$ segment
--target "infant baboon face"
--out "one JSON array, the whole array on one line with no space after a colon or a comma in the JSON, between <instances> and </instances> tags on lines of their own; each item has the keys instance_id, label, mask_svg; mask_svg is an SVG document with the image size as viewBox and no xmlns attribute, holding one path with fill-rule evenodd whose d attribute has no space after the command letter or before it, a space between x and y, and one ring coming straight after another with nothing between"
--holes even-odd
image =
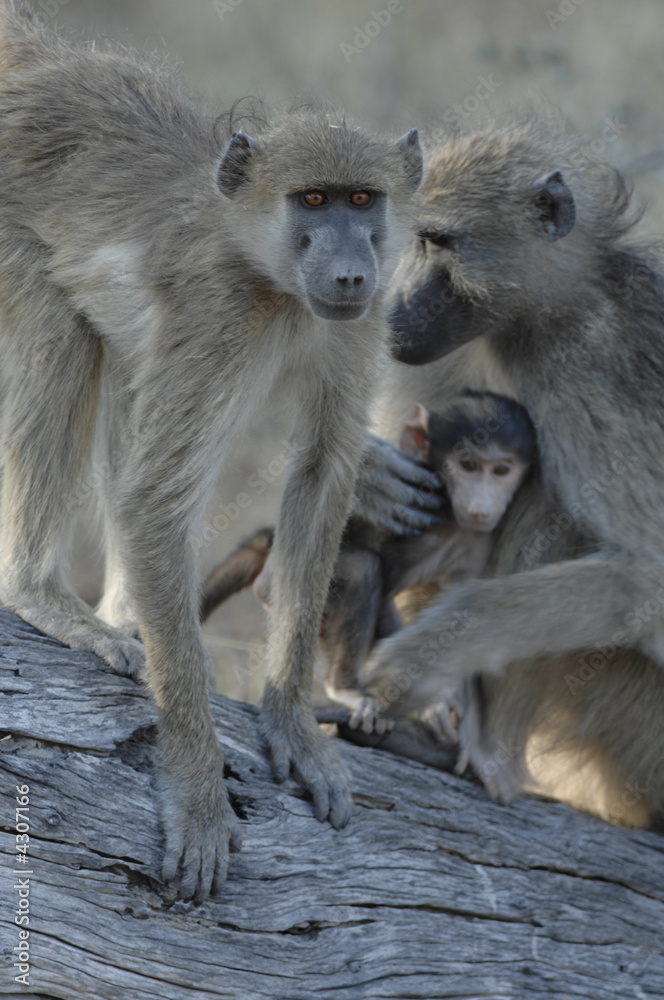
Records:
<instances>
[{"instance_id":1,"label":"infant baboon face","mask_svg":"<svg viewBox=\"0 0 664 1000\"><path fill-rule=\"evenodd\" d=\"M526 474L528 465L513 454L497 448L476 449L462 446L457 453L446 456L441 471L445 479L455 519L462 528L486 532L490 532L497 526Z\"/></svg>"},{"instance_id":2,"label":"infant baboon face","mask_svg":"<svg viewBox=\"0 0 664 1000\"><path fill-rule=\"evenodd\" d=\"M536 459L536 440L534 428L526 411L515 400L489 392L474 392L467 389L462 395L451 399L443 412L431 412L418 403L402 429L401 448L419 460L427 463L444 481L455 521L461 528L489 533L496 527Z\"/></svg>"}]
</instances>

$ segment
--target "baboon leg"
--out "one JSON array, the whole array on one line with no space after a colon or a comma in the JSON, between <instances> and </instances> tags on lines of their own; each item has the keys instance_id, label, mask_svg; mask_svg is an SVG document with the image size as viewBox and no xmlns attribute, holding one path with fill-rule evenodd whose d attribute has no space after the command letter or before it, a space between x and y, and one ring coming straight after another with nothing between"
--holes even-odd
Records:
<instances>
[{"instance_id":1,"label":"baboon leg","mask_svg":"<svg viewBox=\"0 0 664 1000\"><path fill-rule=\"evenodd\" d=\"M325 608L325 627L323 644L328 657L328 668L326 688L329 697L348 704L347 697L355 701L359 696L357 685L360 668L374 641L375 629L381 601L382 582L379 556L372 552L363 550L341 551L335 567L335 574Z\"/></svg>"},{"instance_id":2,"label":"baboon leg","mask_svg":"<svg viewBox=\"0 0 664 1000\"><path fill-rule=\"evenodd\" d=\"M81 318L73 314L59 296L38 283L27 264L21 280L35 282L34 299L26 291L25 302L39 302L39 309L34 316L27 307L20 321L0 314L1 335L7 368L3 402L3 478L0 505L0 598L4 606L73 648L96 653L119 672L136 675L145 659L141 645L102 622L63 580L62 567L73 515L79 504L82 473L88 468L97 410L102 349L99 341ZM4 283L0 275L0 292Z\"/></svg>"},{"instance_id":3,"label":"baboon leg","mask_svg":"<svg viewBox=\"0 0 664 1000\"><path fill-rule=\"evenodd\" d=\"M274 530L268 526L259 529L247 538L243 539L240 543L226 558L223 563L216 567L207 578L203 586L201 596L201 620L205 621L214 610L232 596L255 582L265 568L273 544Z\"/></svg>"},{"instance_id":4,"label":"baboon leg","mask_svg":"<svg viewBox=\"0 0 664 1000\"><path fill-rule=\"evenodd\" d=\"M511 664L504 678L486 678L486 729L490 739L504 747L515 761L527 790L546 794L620 825L661 827L664 817L664 745L659 736L664 709L664 672L654 662L631 648L613 652L577 652L565 657Z\"/></svg>"},{"instance_id":5,"label":"baboon leg","mask_svg":"<svg viewBox=\"0 0 664 1000\"><path fill-rule=\"evenodd\" d=\"M179 875L179 893L184 898L202 899L224 885L230 851L239 846L237 821L229 802L223 778L223 754L213 726L207 696L209 665L199 620L199 583L195 558L196 538L205 505L214 486L220 463L224 395L219 386L212 385L208 373L187 369L186 346L162 359L150 358L137 377L137 403L126 435L133 443L115 486L112 503L129 597L136 610L141 638L145 645L149 680L159 712L157 783L166 843L162 873L167 883ZM198 401L189 421L173 421L173 413L180 412L173 398L180 387Z\"/></svg>"},{"instance_id":6,"label":"baboon leg","mask_svg":"<svg viewBox=\"0 0 664 1000\"><path fill-rule=\"evenodd\" d=\"M326 690L328 697L351 707L350 728L361 726L366 732L385 731L385 720L380 718L378 710L358 688L360 670L375 640L377 624L382 610L382 573L380 556L368 550L341 551L335 567L335 576L325 609L325 636L323 642L328 659Z\"/></svg>"}]
</instances>

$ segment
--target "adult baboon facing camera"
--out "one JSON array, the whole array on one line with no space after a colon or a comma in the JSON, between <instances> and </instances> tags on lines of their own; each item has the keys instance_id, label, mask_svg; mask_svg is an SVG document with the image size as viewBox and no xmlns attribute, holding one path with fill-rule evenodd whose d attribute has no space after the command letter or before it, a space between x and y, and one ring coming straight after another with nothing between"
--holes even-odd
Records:
<instances>
[{"instance_id":1,"label":"adult baboon facing camera","mask_svg":"<svg viewBox=\"0 0 664 1000\"><path fill-rule=\"evenodd\" d=\"M664 598L664 481L660 464L664 448L664 278L640 249L626 238L629 196L620 177L608 168L588 174L574 167L576 142L536 119L522 119L458 137L432 153L420 198L419 235L399 266L392 319L397 338L396 357L426 366L395 371L388 383L382 433L394 437L414 398L433 409L463 385L506 393L526 407L536 427L542 474L516 500L500 528L490 571L498 578L477 581L451 590L415 624L382 643L366 672L365 692L392 700L387 715L400 715L451 695L462 678L480 669L489 675L487 719L466 731L464 751L495 795L507 786L486 767L500 738L515 748L511 766L517 769L529 734L546 722L549 736L594 759L619 782L637 781L652 819L664 815L664 747L661 737L662 684L655 680L647 658L664 667L664 616L643 615L635 626L630 613ZM588 681L583 654L606 650L606 668ZM534 533L556 525L549 548L532 546ZM638 701L643 725L634 726L633 702ZM630 677L630 705L625 704L625 678ZM461 616L473 626L454 629Z\"/></svg>"},{"instance_id":2,"label":"adult baboon facing camera","mask_svg":"<svg viewBox=\"0 0 664 1000\"><path fill-rule=\"evenodd\" d=\"M186 98L169 72L130 52L71 46L39 24L23 0L4 0L0 6L0 324L3 351L0 597L4 605L74 648L96 652L117 671L137 676L144 660L159 712L157 776L166 843L163 876L170 881L180 872L180 895L202 899L225 880L229 845L237 846L236 823L223 782L223 756L212 725L207 699L207 660L200 633L193 539L226 451L279 381L293 380L298 407L295 429L297 449L284 491L275 541L274 621L261 723L279 779L292 772L313 795L316 816L342 826L351 806L347 778L333 743L320 734L310 707L311 670L324 601L361 454L365 419L386 337L382 300L410 223L410 197L421 179L422 159L415 129L398 142L378 139L321 110L300 110L247 134L230 131L223 149L215 137L214 119ZM95 437L110 471L103 489L107 532L106 591L97 616L70 590L61 573L66 499L85 470Z\"/></svg>"}]
</instances>

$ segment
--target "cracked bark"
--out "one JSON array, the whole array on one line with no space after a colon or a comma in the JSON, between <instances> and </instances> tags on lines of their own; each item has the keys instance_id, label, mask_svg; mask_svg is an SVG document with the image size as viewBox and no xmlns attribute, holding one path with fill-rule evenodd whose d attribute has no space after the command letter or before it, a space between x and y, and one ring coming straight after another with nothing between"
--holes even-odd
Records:
<instances>
[{"instance_id":1,"label":"cracked bark","mask_svg":"<svg viewBox=\"0 0 664 1000\"><path fill-rule=\"evenodd\" d=\"M353 777L355 808L349 827L339 833L314 821L310 805L294 783L275 786L256 732L254 709L214 696L212 713L226 750L228 785L243 826L244 851L233 859L224 898L197 906L176 901L157 879L162 847L151 777L151 750L155 718L153 706L139 686L108 671L96 658L66 649L5 612L0 612L1 731L12 736L0 744L3 881L1 918L4 967L0 995L71 1000L165 1000L357 998L542 998L591 1000L664 997L664 842L657 834L613 828L559 804L524 799L507 809L488 801L482 790L463 779L377 749L340 745ZM30 986L14 984L13 949L18 943L16 869L30 869ZM29 784L29 866L17 862L14 824L16 785Z\"/></svg>"}]
</instances>

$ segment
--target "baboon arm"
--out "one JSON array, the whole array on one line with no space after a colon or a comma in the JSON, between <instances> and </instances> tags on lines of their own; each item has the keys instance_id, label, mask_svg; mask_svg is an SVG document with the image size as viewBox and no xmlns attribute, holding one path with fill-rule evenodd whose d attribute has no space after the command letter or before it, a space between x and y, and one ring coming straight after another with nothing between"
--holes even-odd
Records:
<instances>
[{"instance_id":1,"label":"baboon arm","mask_svg":"<svg viewBox=\"0 0 664 1000\"><path fill-rule=\"evenodd\" d=\"M610 642L628 644L629 634L624 622L634 602L634 585L623 566L607 558L593 557L563 562L506 577L479 581L451 590L416 623L382 643L363 673L363 688L393 715L406 714L451 694L463 677L479 671L502 674L510 662L604 646Z\"/></svg>"},{"instance_id":2,"label":"baboon arm","mask_svg":"<svg viewBox=\"0 0 664 1000\"><path fill-rule=\"evenodd\" d=\"M389 442L373 435L367 435L365 449L363 453L355 491L355 500L352 512L352 517L375 528L385 529L398 536L416 535L429 529L439 523L436 515L443 502L440 479L413 458Z\"/></svg>"}]
</instances>

